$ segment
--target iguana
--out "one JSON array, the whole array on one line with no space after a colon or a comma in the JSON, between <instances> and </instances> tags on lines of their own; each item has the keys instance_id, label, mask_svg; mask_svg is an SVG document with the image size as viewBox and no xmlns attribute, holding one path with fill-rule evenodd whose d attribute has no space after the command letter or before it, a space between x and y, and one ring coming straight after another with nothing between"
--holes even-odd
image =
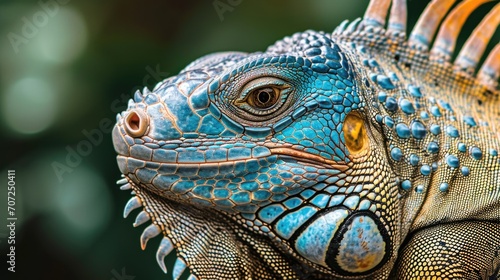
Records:
<instances>
[{"instance_id":1,"label":"iguana","mask_svg":"<svg viewBox=\"0 0 500 280\"><path fill-rule=\"evenodd\" d=\"M457 36L466 19L485 0L434 0L427 6L410 35L406 36L406 1L372 0L362 20L341 23L332 34L313 31L298 33L277 42L264 52L251 53L229 52L211 54L194 61L177 75L161 82L151 91L136 92L126 111L118 115L113 137L119 169L124 175L121 189L132 190L133 196L125 207L124 216L141 207L134 226L149 222L140 239L142 248L153 236L163 236L156 257L161 268L167 273L164 257L175 251L177 260L171 271L174 278L189 274L191 279L499 279L500 269L500 93L497 86L500 73L500 44L496 45L479 68L479 63L488 42L500 21L500 5L496 5L474 31L456 57L452 60Z\"/></svg>"}]
</instances>

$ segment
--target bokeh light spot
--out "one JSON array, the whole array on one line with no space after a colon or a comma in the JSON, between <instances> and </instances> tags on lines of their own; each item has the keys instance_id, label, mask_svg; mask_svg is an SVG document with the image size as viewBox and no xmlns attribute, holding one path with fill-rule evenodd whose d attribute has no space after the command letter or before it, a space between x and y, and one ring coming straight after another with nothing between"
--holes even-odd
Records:
<instances>
[{"instance_id":1,"label":"bokeh light spot","mask_svg":"<svg viewBox=\"0 0 500 280\"><path fill-rule=\"evenodd\" d=\"M72 167L66 165L67 152L61 151L50 151L33 156L38 159L24 165L23 169L18 172L18 178L19 192L25 203L27 215L42 215L44 228L46 232L61 244L69 248L74 252L84 250L109 224L111 217L111 211L114 207L112 198L106 182L99 171L84 162ZM60 178L56 175L53 164L57 162L69 169Z\"/></svg>"},{"instance_id":2,"label":"bokeh light spot","mask_svg":"<svg viewBox=\"0 0 500 280\"><path fill-rule=\"evenodd\" d=\"M56 115L57 107L57 99L55 91L48 83L43 80L36 78L24 78L19 80L7 89L3 97L2 108L3 116L7 125L16 131L25 134L32 134L40 132L44 130L52 124Z\"/></svg>"},{"instance_id":3,"label":"bokeh light spot","mask_svg":"<svg viewBox=\"0 0 500 280\"><path fill-rule=\"evenodd\" d=\"M75 10L68 8L61 8L57 14L51 19L48 25L40 29L40 35L37 48L39 49L41 58L49 62L58 63L65 63L70 62L79 56L85 48L87 41L87 28L83 17Z\"/></svg>"},{"instance_id":4,"label":"bokeh light spot","mask_svg":"<svg viewBox=\"0 0 500 280\"><path fill-rule=\"evenodd\" d=\"M58 210L57 212L61 214L60 218L64 219L66 223L70 224L74 230L80 232L93 233L101 229L109 221L111 205L110 196L105 182L99 174L94 170L83 165L74 169L72 173L68 174L62 184L54 198L55 205Z\"/></svg>"}]
</instances>

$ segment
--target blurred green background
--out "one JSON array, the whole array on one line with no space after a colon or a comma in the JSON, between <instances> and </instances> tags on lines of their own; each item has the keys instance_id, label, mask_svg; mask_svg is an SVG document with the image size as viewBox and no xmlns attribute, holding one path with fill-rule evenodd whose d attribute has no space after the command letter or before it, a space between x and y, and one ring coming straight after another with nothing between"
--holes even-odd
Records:
<instances>
[{"instance_id":1,"label":"blurred green background","mask_svg":"<svg viewBox=\"0 0 500 280\"><path fill-rule=\"evenodd\" d=\"M66 0L12 1L0 0L0 111L1 143L0 239L1 279L135 279L171 279L162 273L155 260L155 254L160 238L151 240L145 252L140 249L139 237L144 227L132 228L136 212L127 219L122 219L122 210L130 195L119 190L115 183L120 174L116 164L109 127L135 90L146 86L151 89L160 80L175 74L191 61L205 54L217 51L235 50L251 52L260 51L284 36L308 29L330 32L344 19L352 20L362 15L368 0L263 1L235 0L195 1L116 1L70 1ZM16 171L16 273L7 273L6 256L9 252L7 220L7 169ZM413 24L427 1L410 1L409 21ZM486 5L474 13L468 25L473 27L493 5ZM467 35L469 28L459 37L462 42ZM169 267L174 259L167 259ZM499 42L498 36L491 41Z\"/></svg>"}]
</instances>

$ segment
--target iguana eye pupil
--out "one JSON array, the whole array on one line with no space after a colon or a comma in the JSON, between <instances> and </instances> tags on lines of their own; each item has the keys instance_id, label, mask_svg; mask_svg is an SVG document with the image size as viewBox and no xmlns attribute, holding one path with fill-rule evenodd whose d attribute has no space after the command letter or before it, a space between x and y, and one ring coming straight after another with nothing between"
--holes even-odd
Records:
<instances>
[{"instance_id":1,"label":"iguana eye pupil","mask_svg":"<svg viewBox=\"0 0 500 280\"><path fill-rule=\"evenodd\" d=\"M261 103L265 104L266 103L270 100L270 96L268 92L264 91L260 91L258 94L258 99Z\"/></svg>"},{"instance_id":2,"label":"iguana eye pupil","mask_svg":"<svg viewBox=\"0 0 500 280\"><path fill-rule=\"evenodd\" d=\"M267 109L271 107L277 103L278 99L277 97L279 93L276 92L276 89L268 87L269 88L263 88L255 90L254 91L250 93L249 100L250 105L254 106L258 109Z\"/></svg>"}]
</instances>

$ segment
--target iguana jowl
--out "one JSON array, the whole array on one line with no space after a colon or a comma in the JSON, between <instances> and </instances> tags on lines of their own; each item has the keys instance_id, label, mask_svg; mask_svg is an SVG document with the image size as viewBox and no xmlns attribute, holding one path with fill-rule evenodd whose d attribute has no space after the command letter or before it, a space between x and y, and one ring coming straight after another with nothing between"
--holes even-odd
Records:
<instances>
[{"instance_id":1,"label":"iguana jowl","mask_svg":"<svg viewBox=\"0 0 500 280\"><path fill-rule=\"evenodd\" d=\"M141 236L141 247L153 236L163 236L157 255L160 266L166 272L164 257L175 250L178 258L172 274L176 279L188 268L192 278L211 279L497 279L500 275L500 97L497 86L500 73L500 43L494 48L480 68L479 62L489 40L500 21L500 4L494 7L472 34L455 59L451 59L458 34L468 15L486 1L480 0L435 0L430 3L410 35L406 36L406 4L404 0L372 0L363 19L341 24L332 34L308 31L284 38L261 53L226 52L207 55L190 64L176 76L164 80L151 91L136 92L126 111L118 115L113 137L119 167L125 178L119 181L124 190L132 189L134 195L125 208L125 217L135 208L143 207L134 225L152 221Z\"/></svg>"}]
</instances>

